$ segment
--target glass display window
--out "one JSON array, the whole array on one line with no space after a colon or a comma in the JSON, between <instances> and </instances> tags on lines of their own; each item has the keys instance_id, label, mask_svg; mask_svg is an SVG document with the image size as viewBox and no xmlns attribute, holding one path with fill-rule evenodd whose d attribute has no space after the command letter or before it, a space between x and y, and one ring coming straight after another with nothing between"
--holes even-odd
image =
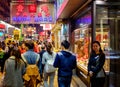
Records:
<instances>
[{"instance_id":1,"label":"glass display window","mask_svg":"<svg viewBox=\"0 0 120 87\"><path fill-rule=\"evenodd\" d=\"M77 59L77 63L86 67L87 69L87 65L89 56L90 48L91 37L91 33L90 30L91 32L91 27L90 29L88 25L84 25L86 26L82 26L81 28L75 30L74 33L75 43L74 52L76 53Z\"/></svg>"},{"instance_id":2,"label":"glass display window","mask_svg":"<svg viewBox=\"0 0 120 87\"><path fill-rule=\"evenodd\" d=\"M120 10L117 6L117 5L111 8L111 6L97 6L96 11L97 12L96 19L96 40L98 40L101 44L102 49L103 49L106 56L106 59L104 67L107 72L108 70L108 72L112 70L113 69L109 67L111 67L110 65L113 61L111 60L116 60L117 58L117 61L120 57L120 47L119 42L120 44L120 38L119 33L120 33L119 29L120 25Z\"/></svg>"}]
</instances>

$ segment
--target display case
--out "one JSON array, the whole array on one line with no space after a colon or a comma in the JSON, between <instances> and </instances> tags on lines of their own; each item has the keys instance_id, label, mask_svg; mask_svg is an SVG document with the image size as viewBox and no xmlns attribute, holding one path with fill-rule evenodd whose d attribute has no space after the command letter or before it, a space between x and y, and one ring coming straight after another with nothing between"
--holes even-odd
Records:
<instances>
[{"instance_id":1,"label":"display case","mask_svg":"<svg viewBox=\"0 0 120 87\"><path fill-rule=\"evenodd\" d=\"M102 49L105 54L106 59L105 61L104 68L107 75L106 84L105 82L105 87L109 87L112 86L116 87L120 87L119 80L120 82L120 77L119 79L120 73L120 68L119 70L120 62L120 33L119 27L120 29L120 10L119 5L120 7L120 2L106 2L101 0L97 1L97 0L92 2L94 3L91 5L92 9L90 9L92 11L85 10L78 15L80 15L78 19L74 22L73 23L75 27L74 34L74 39L75 37L74 43L75 41L74 50L75 54L76 52L77 60L77 70L76 72L77 74L80 78L87 86L88 87L90 87L90 80L88 76L87 75L87 68L88 60L91 48L91 42L96 40L100 42ZM88 21L90 18L92 21L88 23L86 23L86 16ZM91 24L91 27L88 26ZM89 6L87 7L89 8Z\"/></svg>"},{"instance_id":2,"label":"display case","mask_svg":"<svg viewBox=\"0 0 120 87\"><path fill-rule=\"evenodd\" d=\"M75 30L74 33L75 42L74 53L76 53L77 59L77 63L82 65L86 67L87 69L87 65L90 51L90 44L91 40L90 42L91 38L91 27L90 29L87 25L85 26Z\"/></svg>"},{"instance_id":3,"label":"display case","mask_svg":"<svg viewBox=\"0 0 120 87\"><path fill-rule=\"evenodd\" d=\"M90 81L89 78L87 69L89 54L90 54L90 50L91 44L90 46L91 40L91 27L90 29L89 25L85 24L86 25L83 25L79 28L75 30L74 31L74 36L75 40L74 43L75 41L74 50L75 55L76 53L77 61L77 74L81 79L87 86L88 87L89 87L90 82L88 81Z\"/></svg>"}]
</instances>

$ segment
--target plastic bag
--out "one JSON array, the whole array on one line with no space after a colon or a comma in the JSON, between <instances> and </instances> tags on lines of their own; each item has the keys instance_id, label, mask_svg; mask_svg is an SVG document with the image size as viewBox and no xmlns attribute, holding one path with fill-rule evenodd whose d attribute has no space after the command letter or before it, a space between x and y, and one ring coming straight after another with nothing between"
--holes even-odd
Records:
<instances>
[{"instance_id":1,"label":"plastic bag","mask_svg":"<svg viewBox=\"0 0 120 87\"><path fill-rule=\"evenodd\" d=\"M49 73L57 71L56 70L56 69L53 65L54 61L55 60L51 59L46 61L48 62L45 64L45 72Z\"/></svg>"}]
</instances>

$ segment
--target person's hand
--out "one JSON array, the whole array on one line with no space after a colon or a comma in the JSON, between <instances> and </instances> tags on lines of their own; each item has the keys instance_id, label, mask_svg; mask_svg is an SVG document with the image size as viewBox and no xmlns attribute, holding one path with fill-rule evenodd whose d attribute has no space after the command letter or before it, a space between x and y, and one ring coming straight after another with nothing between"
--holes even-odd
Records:
<instances>
[{"instance_id":1,"label":"person's hand","mask_svg":"<svg viewBox=\"0 0 120 87\"><path fill-rule=\"evenodd\" d=\"M89 71L89 76L92 77L93 76L93 72L91 71Z\"/></svg>"}]
</instances>

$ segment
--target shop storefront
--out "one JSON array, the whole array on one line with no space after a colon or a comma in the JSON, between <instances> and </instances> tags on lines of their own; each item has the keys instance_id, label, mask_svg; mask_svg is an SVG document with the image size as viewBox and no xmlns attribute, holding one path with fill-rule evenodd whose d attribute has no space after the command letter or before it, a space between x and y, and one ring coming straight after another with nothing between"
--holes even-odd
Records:
<instances>
[{"instance_id":1,"label":"shop storefront","mask_svg":"<svg viewBox=\"0 0 120 87\"><path fill-rule=\"evenodd\" d=\"M92 4L85 8L83 12L80 12L78 18L73 19L72 24L73 24L72 28L74 29L72 33L73 38L74 38L73 42L74 44L73 48L73 52L75 52L77 56L77 74L80 78L87 86L88 87L90 86L89 77L88 75L87 77L87 67L88 59L90 54L91 46L91 42L95 40L98 40L101 44L102 48L104 51L106 55L106 59L105 63L104 68L106 72L108 77L106 82L105 87L110 87L110 85L113 85L113 87L118 87L120 86L118 83L120 74L120 70L118 68L120 64L120 44L119 46L120 40L120 34L119 36L120 30L119 31L120 23L120 7L119 9L120 3L118 2L112 2L98 1L94 1Z\"/></svg>"},{"instance_id":2,"label":"shop storefront","mask_svg":"<svg viewBox=\"0 0 120 87\"><path fill-rule=\"evenodd\" d=\"M73 39L74 37L73 44L74 42L73 47L73 52L76 54L77 58L77 71L76 69L77 74L84 83L89 87L90 79L89 81L89 76L87 76L87 67L89 55L91 46L91 39L92 37L91 28L92 30L91 26L92 22L91 24L92 20L91 22L92 19L91 16L92 18L91 13L91 8L88 8L82 13L81 14L76 20L74 20L72 24L74 25L74 29L72 33L73 38L72 36Z\"/></svg>"},{"instance_id":3,"label":"shop storefront","mask_svg":"<svg viewBox=\"0 0 120 87\"><path fill-rule=\"evenodd\" d=\"M54 26L51 31L52 34L51 34L53 46L54 46L54 49L57 53L59 51L60 47L60 37L61 31L60 33L61 29L61 24L63 23L59 23L57 22Z\"/></svg>"},{"instance_id":4,"label":"shop storefront","mask_svg":"<svg viewBox=\"0 0 120 87\"><path fill-rule=\"evenodd\" d=\"M120 34L119 36L120 30L119 31L120 23L120 2L108 2L110 3L102 2L94 2L94 19L97 19L95 20L94 21L93 28L95 28L95 32L94 36L96 40L100 41L101 45L102 45L102 49L103 49L106 55L106 60L105 65L104 67L109 77L109 82L108 80L107 86L109 86L113 85L115 87L120 87L120 85L118 81L120 80L119 75L120 77L120 71L118 67L120 66L120 44L119 46L120 40Z\"/></svg>"},{"instance_id":5,"label":"shop storefront","mask_svg":"<svg viewBox=\"0 0 120 87\"><path fill-rule=\"evenodd\" d=\"M68 23L64 23L62 24L61 33L61 37L60 35L61 41L59 42L62 42L64 40L69 40L69 24Z\"/></svg>"}]
</instances>

